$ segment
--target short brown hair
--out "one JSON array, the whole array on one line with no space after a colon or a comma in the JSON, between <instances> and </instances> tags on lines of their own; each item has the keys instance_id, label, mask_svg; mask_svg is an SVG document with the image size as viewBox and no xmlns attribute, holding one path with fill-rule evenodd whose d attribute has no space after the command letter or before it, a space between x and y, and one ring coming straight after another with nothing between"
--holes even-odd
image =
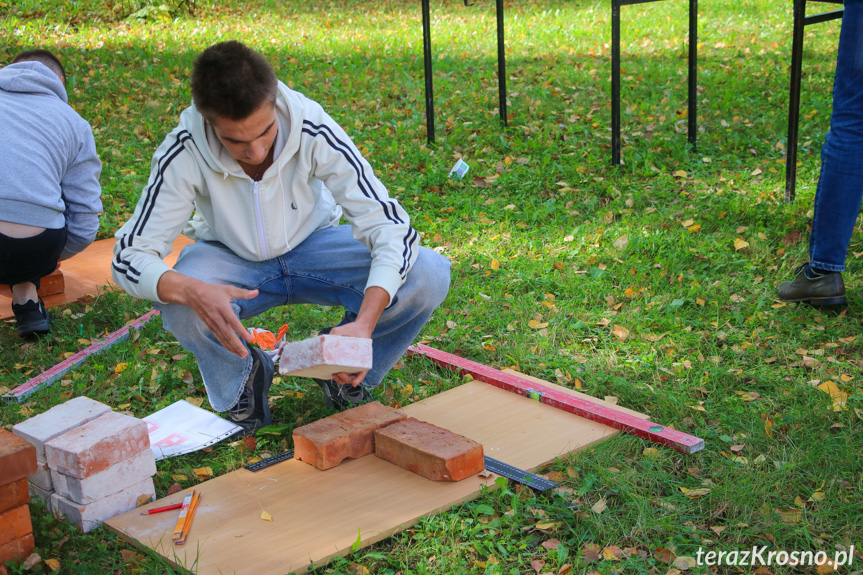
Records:
<instances>
[{"instance_id":1,"label":"short brown hair","mask_svg":"<svg viewBox=\"0 0 863 575\"><path fill-rule=\"evenodd\" d=\"M57 56L48 50L44 49L35 49L22 52L15 56L12 63L17 63L31 61L37 61L45 65L55 73L61 80L64 84L66 81L66 72L61 62Z\"/></svg>"},{"instance_id":2,"label":"short brown hair","mask_svg":"<svg viewBox=\"0 0 863 575\"><path fill-rule=\"evenodd\" d=\"M248 117L266 101L274 104L276 100L278 82L270 64L263 56L238 41L227 41L213 45L206 49L195 59L191 76L191 90L194 102L198 110L205 118L215 116L236 120L242 120Z\"/></svg>"}]
</instances>

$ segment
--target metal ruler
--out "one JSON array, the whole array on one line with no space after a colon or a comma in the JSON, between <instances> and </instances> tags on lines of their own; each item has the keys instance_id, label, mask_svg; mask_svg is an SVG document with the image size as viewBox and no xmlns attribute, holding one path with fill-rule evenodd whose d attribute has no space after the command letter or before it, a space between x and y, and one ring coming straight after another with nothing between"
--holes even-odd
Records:
<instances>
[{"instance_id":1,"label":"metal ruler","mask_svg":"<svg viewBox=\"0 0 863 575\"><path fill-rule=\"evenodd\" d=\"M558 486L558 484L547 479L507 464L503 462L485 455L485 469L489 471L530 487L539 491L545 491ZM281 453L244 466L245 469L255 472L270 466L293 458L294 450L290 449Z\"/></svg>"},{"instance_id":2,"label":"metal ruler","mask_svg":"<svg viewBox=\"0 0 863 575\"><path fill-rule=\"evenodd\" d=\"M557 487L557 483L542 477L507 464L503 462L485 455L485 466L486 470L505 477L539 491L545 491Z\"/></svg>"},{"instance_id":3,"label":"metal ruler","mask_svg":"<svg viewBox=\"0 0 863 575\"><path fill-rule=\"evenodd\" d=\"M291 459L293 458L294 452L293 448L283 452L248 465L244 466L247 470L255 472L280 462Z\"/></svg>"}]
</instances>

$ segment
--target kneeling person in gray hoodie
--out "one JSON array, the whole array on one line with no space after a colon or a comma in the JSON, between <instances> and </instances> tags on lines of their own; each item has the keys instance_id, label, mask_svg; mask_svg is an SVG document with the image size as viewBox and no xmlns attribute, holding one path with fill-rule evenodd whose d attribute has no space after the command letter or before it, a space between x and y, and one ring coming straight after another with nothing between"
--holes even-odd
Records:
<instances>
[{"instance_id":1,"label":"kneeling person in gray hoodie","mask_svg":"<svg viewBox=\"0 0 863 575\"><path fill-rule=\"evenodd\" d=\"M41 279L54 271L59 262L84 250L96 237L102 208L99 178L101 167L90 126L68 103L65 71L59 59L48 50L28 50L17 55L11 64L0 70L0 166L0 283L11 286L12 304L19 335L23 337L49 331L48 314L37 293Z\"/></svg>"}]
</instances>

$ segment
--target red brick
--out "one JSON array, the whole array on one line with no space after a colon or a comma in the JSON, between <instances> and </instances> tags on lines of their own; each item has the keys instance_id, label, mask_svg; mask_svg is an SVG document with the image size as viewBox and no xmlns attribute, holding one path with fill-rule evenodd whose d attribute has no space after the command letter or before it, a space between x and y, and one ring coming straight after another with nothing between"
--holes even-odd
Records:
<instances>
[{"instance_id":1,"label":"red brick","mask_svg":"<svg viewBox=\"0 0 863 575\"><path fill-rule=\"evenodd\" d=\"M28 481L25 477L16 481L0 486L0 514L14 508L27 504L29 501L29 494Z\"/></svg>"},{"instance_id":2,"label":"red brick","mask_svg":"<svg viewBox=\"0 0 863 575\"><path fill-rule=\"evenodd\" d=\"M127 459L150 446L147 423L133 417L114 412L109 412L45 443L46 459L49 467L53 470L79 479L83 479L107 468L113 464Z\"/></svg>"},{"instance_id":3,"label":"red brick","mask_svg":"<svg viewBox=\"0 0 863 575\"><path fill-rule=\"evenodd\" d=\"M0 545L2 545L23 537L32 532L32 526L29 508L26 504L0 514Z\"/></svg>"},{"instance_id":4,"label":"red brick","mask_svg":"<svg viewBox=\"0 0 863 575\"><path fill-rule=\"evenodd\" d=\"M37 471L36 449L30 444L7 430L0 428L0 485L11 483L27 477Z\"/></svg>"},{"instance_id":5,"label":"red brick","mask_svg":"<svg viewBox=\"0 0 863 575\"><path fill-rule=\"evenodd\" d=\"M64 277L61 271L58 269L47 276L41 278L38 294L41 297L45 297L63 293L65 289L65 284Z\"/></svg>"},{"instance_id":6,"label":"red brick","mask_svg":"<svg viewBox=\"0 0 863 575\"><path fill-rule=\"evenodd\" d=\"M324 335L296 342L289 342L280 350L279 373L286 375L330 379L334 373L344 372L353 373L372 369L372 340L367 338L359 338L331 335Z\"/></svg>"},{"instance_id":7,"label":"red brick","mask_svg":"<svg viewBox=\"0 0 863 575\"><path fill-rule=\"evenodd\" d=\"M0 545L0 567L7 561L11 561L21 563L31 554L35 547L34 539L32 533L5 544Z\"/></svg>"},{"instance_id":8,"label":"red brick","mask_svg":"<svg viewBox=\"0 0 863 575\"><path fill-rule=\"evenodd\" d=\"M482 445L468 438L426 422L409 418L375 431L375 454L385 460L429 479L440 481L458 481L484 470L484 458Z\"/></svg>"},{"instance_id":9,"label":"red brick","mask_svg":"<svg viewBox=\"0 0 863 575\"><path fill-rule=\"evenodd\" d=\"M294 453L295 458L309 463L322 470L332 468L347 458L357 458L374 453L374 430L406 418L404 413L375 401L335 414L293 430Z\"/></svg>"}]
</instances>

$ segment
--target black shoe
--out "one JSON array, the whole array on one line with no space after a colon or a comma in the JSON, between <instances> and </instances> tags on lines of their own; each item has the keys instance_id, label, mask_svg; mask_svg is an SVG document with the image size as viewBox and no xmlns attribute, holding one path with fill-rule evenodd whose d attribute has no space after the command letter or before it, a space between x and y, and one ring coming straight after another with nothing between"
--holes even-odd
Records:
<instances>
[{"instance_id":1,"label":"black shoe","mask_svg":"<svg viewBox=\"0 0 863 575\"><path fill-rule=\"evenodd\" d=\"M808 262L795 269L795 280L783 282L779 285L777 292L780 299L791 302L805 302L814 306L841 305L846 303L844 283L840 272L816 272Z\"/></svg>"},{"instance_id":2,"label":"black shoe","mask_svg":"<svg viewBox=\"0 0 863 575\"><path fill-rule=\"evenodd\" d=\"M50 331L49 315L41 299L37 302L30 300L23 304L12 304L12 308L17 324L17 332L20 337L27 337L36 334L44 334Z\"/></svg>"},{"instance_id":3,"label":"black shoe","mask_svg":"<svg viewBox=\"0 0 863 575\"><path fill-rule=\"evenodd\" d=\"M239 400L229 411L227 419L243 429L235 435L241 437L252 435L262 428L272 424L272 418L268 402L267 395L273 379L274 371L274 363L264 351L254 346L250 351L253 363L251 371Z\"/></svg>"},{"instance_id":4,"label":"black shoe","mask_svg":"<svg viewBox=\"0 0 863 575\"><path fill-rule=\"evenodd\" d=\"M368 402L372 400L372 396L368 389L361 384L356 386L346 385L339 384L333 380L313 379L322 389L324 393L327 406L337 411L342 411L349 408Z\"/></svg>"}]
</instances>

